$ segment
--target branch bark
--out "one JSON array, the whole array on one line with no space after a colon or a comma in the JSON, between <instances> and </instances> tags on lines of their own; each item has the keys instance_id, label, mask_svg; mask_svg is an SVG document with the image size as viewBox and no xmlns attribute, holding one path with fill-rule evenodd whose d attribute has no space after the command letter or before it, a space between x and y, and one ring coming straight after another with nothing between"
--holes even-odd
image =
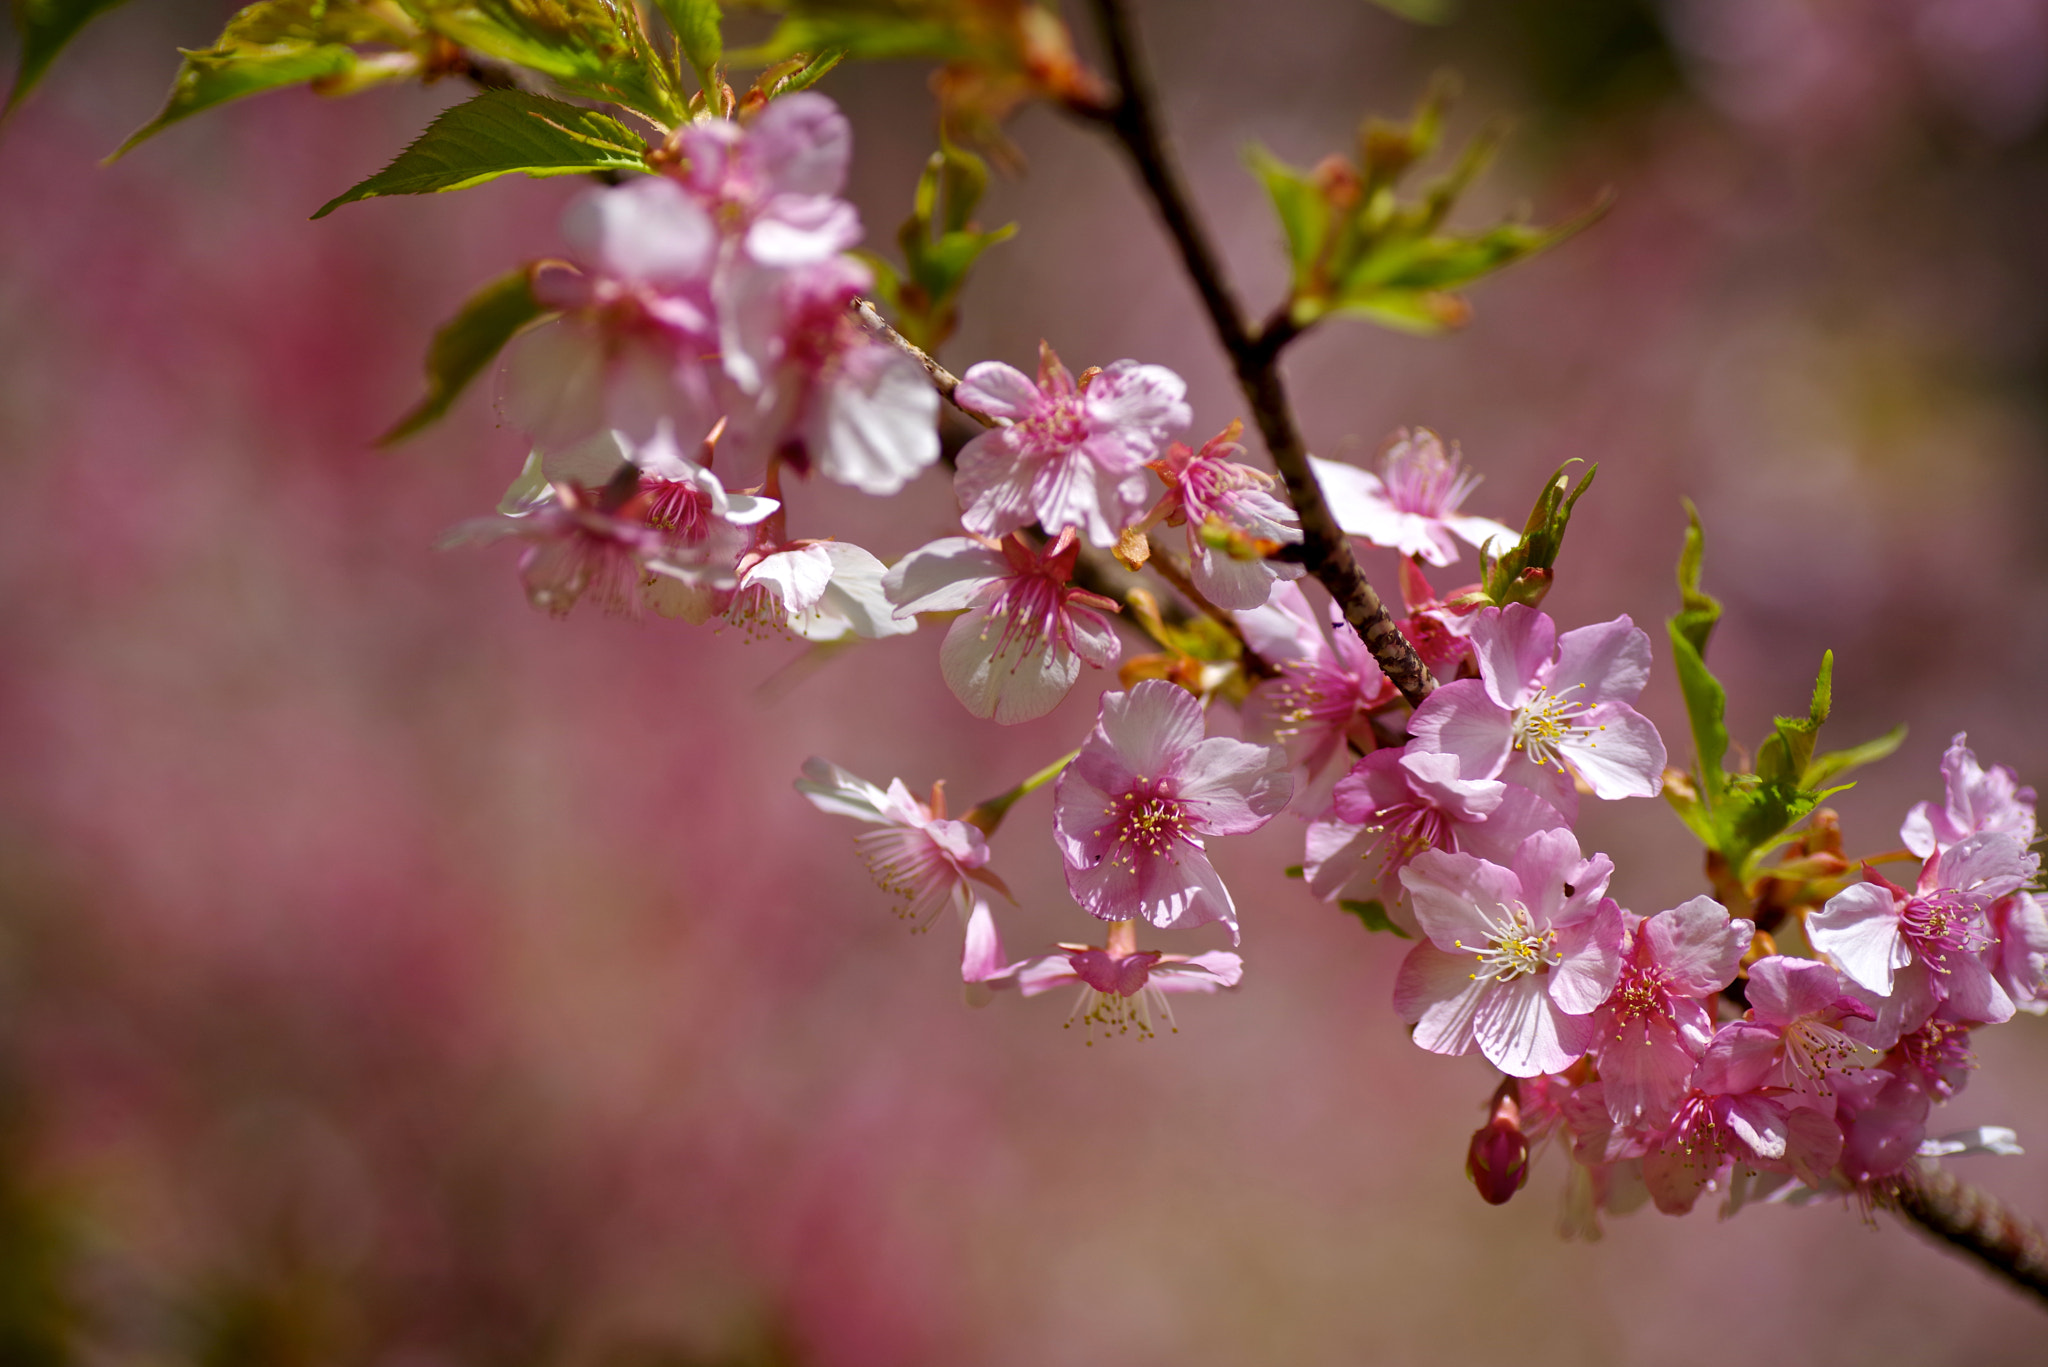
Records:
<instances>
[{"instance_id":1,"label":"branch bark","mask_svg":"<svg viewBox=\"0 0 2048 1367\"><path fill-rule=\"evenodd\" d=\"M1960 1180L1947 1170L1925 1161L1916 1161L1878 1195L1878 1201L1931 1236L2043 1301L2048 1301L2048 1238L2038 1226L2004 1206L1997 1198Z\"/></svg>"},{"instance_id":2,"label":"branch bark","mask_svg":"<svg viewBox=\"0 0 2048 1367\"><path fill-rule=\"evenodd\" d=\"M1073 112L1108 129L1131 161L1177 249L1223 347L1300 520L1304 536L1298 558L1329 591L1378 664L1411 705L1419 705L1437 683L1362 572L1315 479L1279 367L1280 353L1298 332L1283 311L1257 334L1249 327L1172 154L1159 119L1157 94L1137 46L1124 0L1092 0L1118 89L1116 100L1105 106L1069 105Z\"/></svg>"}]
</instances>

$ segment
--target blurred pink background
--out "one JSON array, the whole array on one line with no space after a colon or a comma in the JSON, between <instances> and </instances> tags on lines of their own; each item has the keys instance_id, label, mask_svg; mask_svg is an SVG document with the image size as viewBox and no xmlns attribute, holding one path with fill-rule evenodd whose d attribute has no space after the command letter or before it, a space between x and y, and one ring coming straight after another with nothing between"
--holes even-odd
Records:
<instances>
[{"instance_id":1,"label":"blurred pink background","mask_svg":"<svg viewBox=\"0 0 2048 1367\"><path fill-rule=\"evenodd\" d=\"M2037 1362L2040 1310L1889 1220L1834 1206L1611 1220L1601 1243L1558 1240L1559 1156L1506 1208L1482 1206L1460 1169L1492 1075L1410 1046L1387 1003L1400 951L1278 876L1301 852L1291 818L1220 851L1245 913L1246 986L1182 1006L1177 1036L1083 1044L1060 999L962 1006L951 929L907 937L835 822L790 791L805 755L973 798L1002 788L1074 745L1096 705L1088 688L1043 721L1001 731L968 718L939 682L931 630L794 670L795 646L526 608L506 552L436 553L435 535L492 504L524 455L483 394L393 454L367 442L413 399L426 338L475 284L555 246L561 180L309 212L386 161L459 89L263 97L179 127L108 169L96 163L162 99L180 46L210 42L228 7L145 2L91 28L0 144L0 1281L0 1360L108 1364L1131 1364L1792 1361ZM1707 584L1728 606L1713 652L1741 739L1802 702L1823 649L1837 651L1835 745L1910 721L1906 747L1837 801L1855 848L1885 849L1953 731L2038 784L2048 779L2044 388L2048 375L2048 1L1578 0L1543 7L1474 0L1447 27L1418 28L1355 0L1157 0L1140 8L1193 181L1255 308L1278 297L1278 234L1239 154L1250 139L1301 165L1346 147L1359 115L1403 113L1440 63L1466 77L1456 132L1508 113L1520 129L1462 222L1524 202L1554 220L1613 185L1618 207L1583 237L1476 290L1470 330L1433 342L1332 323L1298 346L1289 373L1317 451L1363 458L1396 425L1435 426L1489 476L1472 507L1518 522L1541 475L1571 455L1600 462L1547 607L1571 623L1628 612L1662 643L1686 495L1707 521ZM947 359L1028 361L1043 335L1077 366L1132 355L1184 373L1204 436L1241 412L1224 367L1125 170L1091 134L1039 109L1012 125L1030 173L995 190L983 218L1023 228L986 259ZM2048 1217L2048 1022L2026 1017L1979 1036L1984 1067L1936 1126L2011 1123L2034 1154L1959 1162L1964 1175ZM932 137L921 72L883 65L828 80L858 128L854 193L877 244L894 231ZM1623 903L1649 913L1702 891L1697 852L1660 803L1589 806L1584 839L1615 854ZM995 839L1013 952L1092 929L1063 893L1041 793ZM836 531L890 558L950 529L950 494L935 476L888 504L816 485L795 493L793 528ZM1681 755L1683 715L1662 669L1645 705Z\"/></svg>"}]
</instances>

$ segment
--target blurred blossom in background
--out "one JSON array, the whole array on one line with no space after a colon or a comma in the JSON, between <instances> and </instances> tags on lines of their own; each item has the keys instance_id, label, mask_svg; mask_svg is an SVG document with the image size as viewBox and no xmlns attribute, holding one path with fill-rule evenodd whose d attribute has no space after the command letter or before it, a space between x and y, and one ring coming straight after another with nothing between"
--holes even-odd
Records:
<instances>
[{"instance_id":1,"label":"blurred blossom in background","mask_svg":"<svg viewBox=\"0 0 2048 1367\"><path fill-rule=\"evenodd\" d=\"M1245 987L1180 1007L1178 1034L1085 1047L1053 1001L964 1008L948 934L907 937L836 823L790 790L805 755L971 798L1002 790L1073 745L1097 706L1085 687L1047 719L992 732L946 693L929 631L809 662L797 644L527 609L507 552L435 553L438 532L493 505L525 454L481 393L435 432L387 454L368 444L413 398L428 335L479 282L555 247L567 182L504 181L452 197L374 200L312 225L309 212L389 159L457 89L270 95L181 126L108 169L96 163L157 108L181 47L209 42L228 6L143 0L92 27L0 139L0 1363L484 1365L1448 1363L1722 1362L1758 1341L1787 1362L1999 1362L2039 1352L2038 1310L1888 1219L1834 1206L1611 1220L1600 1243L1558 1241L1559 1156L1506 1208L1482 1205L1461 1170L1492 1074L1414 1049L1388 1005L1400 944L1365 933L1278 872L1301 855L1293 817L1218 852L1244 920ZM1517 128L1468 221L1525 200L1549 222L1614 186L1614 212L1567 245L1476 289L1473 325L1441 342L1328 323L1289 355L1302 420L1319 455L1360 458L1404 424L1454 436L1486 481L1466 509L1518 523L1541 477L1569 456L1600 462L1547 608L1579 623L1626 612L1654 630L1660 669L1642 705L1670 737L1684 734L1660 634L1688 495L1707 525L1707 584L1728 606L1714 649L1738 739L1801 705L1823 649L1836 650L1836 742L1911 723L1907 745L1836 801L1855 846L1883 849L1958 729L1985 759L2048 783L2039 681L2047 668L2048 0L1472 0L1431 28L1355 0L1157 0L1139 7L1191 177L1252 300L1278 298L1285 262L1240 150L1254 139L1298 165L1347 148L1359 116L1403 113L1439 66L1464 76L1453 134L1505 114ZM945 359L1030 364L1042 335L1077 367L1132 355L1186 375L1199 439L1239 415L1235 387L1123 166L1088 132L1040 108L1011 125L1028 167L983 208L1021 234L986 258ZM1981 1037L1983 1069L1944 1119L2016 1126L2030 1156L1964 1160L1962 1175L2048 1217L2048 1022L2026 1017ZM880 65L827 80L857 128L854 192L874 242L901 220L933 133L922 71ZM1658 802L1589 808L1580 836L1616 857L1615 895L1647 914L1702 892L1697 848ZM1024 800L992 845L1022 908L1004 927L1014 952L1095 929L1064 893L1044 792ZM953 530L950 492L933 476L888 505L815 482L791 502L889 559ZM1173 949L1221 948L1216 926Z\"/></svg>"}]
</instances>

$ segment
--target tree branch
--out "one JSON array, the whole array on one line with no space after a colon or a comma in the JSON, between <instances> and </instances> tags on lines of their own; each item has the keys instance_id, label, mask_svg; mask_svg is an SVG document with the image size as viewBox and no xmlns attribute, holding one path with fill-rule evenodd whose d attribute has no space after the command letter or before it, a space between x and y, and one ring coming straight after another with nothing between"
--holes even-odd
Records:
<instances>
[{"instance_id":1,"label":"tree branch","mask_svg":"<svg viewBox=\"0 0 2048 1367\"><path fill-rule=\"evenodd\" d=\"M1435 680L1363 574L1316 481L1278 369L1279 353L1298 331L1282 313L1258 335L1250 331L1172 155L1159 122L1157 95L1137 47L1124 0L1092 0L1118 87L1116 102L1101 108L1068 106L1075 114L1107 127L1129 157L1176 247L1223 346L1301 522L1304 538L1298 558L1332 595L1383 671L1412 705L1418 705L1437 685Z\"/></svg>"},{"instance_id":2,"label":"tree branch","mask_svg":"<svg viewBox=\"0 0 2048 1367\"><path fill-rule=\"evenodd\" d=\"M2048 1301L2048 1238L2041 1229L2003 1205L1997 1198L1964 1182L1931 1162L1916 1161L1878 1193L1878 1202L1922 1229L2035 1297Z\"/></svg>"}]
</instances>

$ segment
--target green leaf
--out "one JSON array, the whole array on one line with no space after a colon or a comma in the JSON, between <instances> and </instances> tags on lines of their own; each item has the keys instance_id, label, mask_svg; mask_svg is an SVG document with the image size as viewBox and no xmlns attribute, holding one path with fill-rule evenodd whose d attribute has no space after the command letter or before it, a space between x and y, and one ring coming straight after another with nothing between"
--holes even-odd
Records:
<instances>
[{"instance_id":1,"label":"green leaf","mask_svg":"<svg viewBox=\"0 0 2048 1367\"><path fill-rule=\"evenodd\" d=\"M1274 157L1263 148L1253 144L1245 150L1246 162L1263 185L1281 223L1287 242L1296 292L1303 295L1311 290L1317 261L1321 258L1330 230L1332 210L1322 190L1308 176Z\"/></svg>"},{"instance_id":2,"label":"green leaf","mask_svg":"<svg viewBox=\"0 0 2048 1367\"><path fill-rule=\"evenodd\" d=\"M1387 932L1403 939L1413 939L1411 935L1394 923L1388 915L1383 904L1377 900L1356 901L1352 900L1339 900L1340 909L1357 917L1369 931Z\"/></svg>"},{"instance_id":3,"label":"green leaf","mask_svg":"<svg viewBox=\"0 0 2048 1367\"><path fill-rule=\"evenodd\" d=\"M529 270L520 269L497 279L472 296L454 318L437 331L426 358L427 395L379 440L380 445L396 444L440 419L470 382L496 357L511 338L551 313L533 295Z\"/></svg>"},{"instance_id":4,"label":"green leaf","mask_svg":"<svg viewBox=\"0 0 2048 1367\"><path fill-rule=\"evenodd\" d=\"M94 17L120 4L123 0L13 0L14 20L19 42L19 65L6 104L0 108L0 115L11 112L39 84L57 55Z\"/></svg>"},{"instance_id":5,"label":"green leaf","mask_svg":"<svg viewBox=\"0 0 2048 1367\"><path fill-rule=\"evenodd\" d=\"M657 6L675 35L679 50L696 75L701 89L709 96L717 86L714 71L723 58L720 5L717 0L656 0Z\"/></svg>"},{"instance_id":6,"label":"green leaf","mask_svg":"<svg viewBox=\"0 0 2048 1367\"><path fill-rule=\"evenodd\" d=\"M654 51L639 23L636 7L604 0L397 0L427 27L476 52L537 71L553 79L564 94L619 104L671 127L688 117L688 104L669 63Z\"/></svg>"},{"instance_id":7,"label":"green leaf","mask_svg":"<svg viewBox=\"0 0 2048 1367\"><path fill-rule=\"evenodd\" d=\"M212 49L187 51L165 106L154 119L131 135L113 155L117 158L161 130L192 115L239 97L310 83L322 94L349 94L375 83L417 76L423 68L419 52L402 50L423 40L421 30L403 23L403 11L367 8L351 0L267 0L236 13ZM358 45L379 45L390 50L366 53L356 51Z\"/></svg>"},{"instance_id":8,"label":"green leaf","mask_svg":"<svg viewBox=\"0 0 2048 1367\"><path fill-rule=\"evenodd\" d=\"M833 12L823 7L804 6L808 12L787 14L772 34L761 45L733 55L733 60L743 64L769 64L798 54L837 50L855 60L930 59L943 61L967 58L976 55L976 46L958 24L906 14Z\"/></svg>"},{"instance_id":9,"label":"green leaf","mask_svg":"<svg viewBox=\"0 0 2048 1367\"><path fill-rule=\"evenodd\" d=\"M1543 485L1516 543L1493 556L1482 550L1482 589L1485 596L1501 607L1516 601L1535 607L1546 594L1576 502L1589 489L1597 474L1598 465L1589 465L1574 487L1570 478L1570 467L1579 462L1576 458L1563 463Z\"/></svg>"},{"instance_id":10,"label":"green leaf","mask_svg":"<svg viewBox=\"0 0 2048 1367\"><path fill-rule=\"evenodd\" d=\"M1729 743L1725 722L1726 691L1704 663L1704 647L1720 612L1719 603L1699 590L1704 537L1695 508L1687 502L1689 524L1677 572L1683 607L1668 623L1675 667L1688 715L1697 760L1696 777L1702 804L1711 816L1725 789L1723 762Z\"/></svg>"},{"instance_id":11,"label":"green leaf","mask_svg":"<svg viewBox=\"0 0 2048 1367\"><path fill-rule=\"evenodd\" d=\"M1808 765L1802 778L1803 785L1809 788L1817 787L1831 778L1855 768L1887 757L1899 748L1907 734L1907 727L1902 724L1883 735L1846 750L1831 752L1818 756Z\"/></svg>"},{"instance_id":12,"label":"green leaf","mask_svg":"<svg viewBox=\"0 0 2048 1367\"><path fill-rule=\"evenodd\" d=\"M1819 729L1827 720L1831 707L1832 651L1825 653L1815 686L1808 716L1803 718L1777 717L1774 723L1774 733L1760 745L1755 768L1759 776L1769 780L1803 787L1802 778L1810 762Z\"/></svg>"},{"instance_id":13,"label":"green leaf","mask_svg":"<svg viewBox=\"0 0 2048 1367\"><path fill-rule=\"evenodd\" d=\"M604 171L646 171L645 147L637 136L616 120L577 106L520 91L491 90L443 112L390 166L326 204L312 216L317 219L350 202L383 195L435 193L463 189L510 173L541 177Z\"/></svg>"}]
</instances>

